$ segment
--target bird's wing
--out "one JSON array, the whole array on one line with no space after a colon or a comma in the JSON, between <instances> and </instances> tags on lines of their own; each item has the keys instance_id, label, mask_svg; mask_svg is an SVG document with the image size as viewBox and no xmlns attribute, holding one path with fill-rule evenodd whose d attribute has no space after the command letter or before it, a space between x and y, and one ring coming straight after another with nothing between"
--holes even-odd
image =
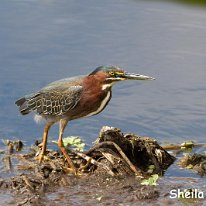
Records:
<instances>
[{"instance_id":1,"label":"bird's wing","mask_svg":"<svg viewBox=\"0 0 206 206\"><path fill-rule=\"evenodd\" d=\"M60 84L56 85L52 85L52 87L49 85L38 92L27 100L27 105L30 110L35 110L38 114L43 115L54 115L56 116L65 114L68 111L74 108L80 100L82 91L82 86L80 85L75 85L67 87L63 86Z\"/></svg>"}]
</instances>

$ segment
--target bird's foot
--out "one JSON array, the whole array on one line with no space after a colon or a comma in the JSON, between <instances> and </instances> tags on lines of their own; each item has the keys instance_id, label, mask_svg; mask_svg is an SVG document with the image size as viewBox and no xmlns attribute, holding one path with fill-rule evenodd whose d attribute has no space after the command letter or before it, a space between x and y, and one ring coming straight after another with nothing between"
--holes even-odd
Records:
<instances>
[{"instance_id":1,"label":"bird's foot","mask_svg":"<svg viewBox=\"0 0 206 206\"><path fill-rule=\"evenodd\" d=\"M65 167L64 170L65 172L72 173L77 177L83 176L82 175L83 173L76 168L75 170L69 167Z\"/></svg>"},{"instance_id":2,"label":"bird's foot","mask_svg":"<svg viewBox=\"0 0 206 206\"><path fill-rule=\"evenodd\" d=\"M76 167L74 165L72 161L72 164L70 160L69 162L67 158L66 159L67 161L69 166L71 167L67 169L69 170L76 176L78 176L78 171Z\"/></svg>"},{"instance_id":3,"label":"bird's foot","mask_svg":"<svg viewBox=\"0 0 206 206\"><path fill-rule=\"evenodd\" d=\"M43 160L49 160L49 158L45 155L43 154L40 154L34 158L40 162L38 163L42 163Z\"/></svg>"},{"instance_id":4,"label":"bird's foot","mask_svg":"<svg viewBox=\"0 0 206 206\"><path fill-rule=\"evenodd\" d=\"M65 157L66 161L68 164L69 168L67 168L68 170L69 171L73 173L75 175L79 174L78 173L78 171L76 167L75 167L73 162L67 153L63 153L64 157Z\"/></svg>"}]
</instances>

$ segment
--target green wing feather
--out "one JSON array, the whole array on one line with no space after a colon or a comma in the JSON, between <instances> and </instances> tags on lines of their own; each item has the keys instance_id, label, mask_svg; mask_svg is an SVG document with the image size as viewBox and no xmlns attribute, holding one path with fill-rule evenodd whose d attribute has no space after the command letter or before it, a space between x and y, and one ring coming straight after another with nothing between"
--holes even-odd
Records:
<instances>
[{"instance_id":1,"label":"green wing feather","mask_svg":"<svg viewBox=\"0 0 206 206\"><path fill-rule=\"evenodd\" d=\"M34 111L40 115L55 115L55 116L64 114L68 111L74 108L80 100L82 91L82 87L79 83L77 78L74 79L70 78L54 82L45 87L38 92L24 97L16 101L17 106L19 106L19 108L20 112L24 115L30 113L28 112Z\"/></svg>"}]
</instances>

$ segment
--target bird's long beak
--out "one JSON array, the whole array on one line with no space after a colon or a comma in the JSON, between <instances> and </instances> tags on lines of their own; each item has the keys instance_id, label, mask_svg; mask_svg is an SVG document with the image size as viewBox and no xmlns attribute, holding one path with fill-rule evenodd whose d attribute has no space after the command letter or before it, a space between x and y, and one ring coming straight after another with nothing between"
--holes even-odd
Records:
<instances>
[{"instance_id":1,"label":"bird's long beak","mask_svg":"<svg viewBox=\"0 0 206 206\"><path fill-rule=\"evenodd\" d=\"M126 80L154 80L156 79L152 77L139 74L129 73L125 72L122 77Z\"/></svg>"}]
</instances>

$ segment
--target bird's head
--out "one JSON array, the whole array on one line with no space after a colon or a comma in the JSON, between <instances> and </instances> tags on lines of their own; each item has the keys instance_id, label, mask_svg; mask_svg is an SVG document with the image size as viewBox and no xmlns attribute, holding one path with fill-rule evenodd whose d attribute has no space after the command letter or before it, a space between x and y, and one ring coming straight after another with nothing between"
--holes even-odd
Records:
<instances>
[{"instance_id":1,"label":"bird's head","mask_svg":"<svg viewBox=\"0 0 206 206\"><path fill-rule=\"evenodd\" d=\"M97 67L90 75L94 75L97 76L103 80L104 84L112 85L114 83L118 81L127 80L154 80L154 78L152 77L147 76L139 74L129 73L120 68L116 66L99 66L101 67Z\"/></svg>"}]
</instances>

